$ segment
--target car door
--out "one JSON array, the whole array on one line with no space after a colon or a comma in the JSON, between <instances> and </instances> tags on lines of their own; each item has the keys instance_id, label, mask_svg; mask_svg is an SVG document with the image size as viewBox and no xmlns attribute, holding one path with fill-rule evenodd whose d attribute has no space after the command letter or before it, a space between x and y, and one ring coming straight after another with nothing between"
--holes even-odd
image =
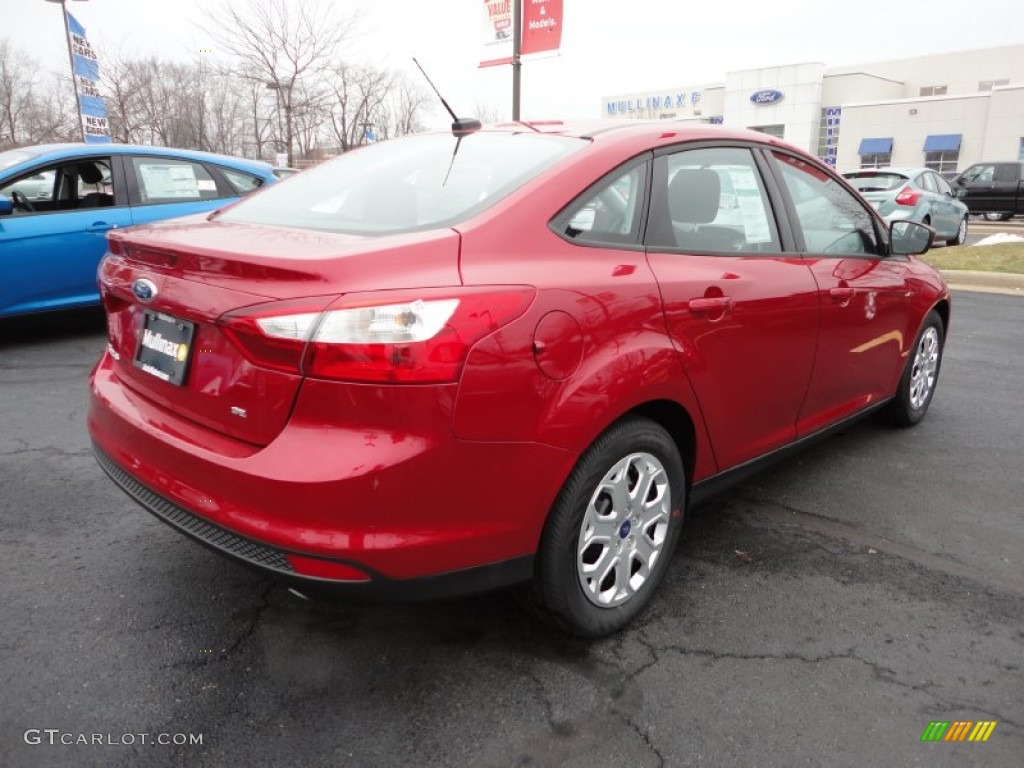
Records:
<instances>
[{"instance_id":1,"label":"car door","mask_svg":"<svg viewBox=\"0 0 1024 768\"><path fill-rule=\"evenodd\" d=\"M793 219L797 241L816 282L820 307L820 331L811 380L797 423L798 436L806 436L889 397L894 392L908 348L913 344L916 329L909 328L909 290L903 258L885 257L887 247L875 216L838 178L820 166L783 150L774 150L769 154Z\"/></svg>"},{"instance_id":2,"label":"car door","mask_svg":"<svg viewBox=\"0 0 1024 768\"><path fill-rule=\"evenodd\" d=\"M105 251L106 233L113 228L127 226L131 221L122 168L116 156L85 155L37 167L15 177L0 187L0 195L26 178L39 175L52 179L51 192L28 201L30 209L20 208L0 219L0 316L89 305L100 301L96 280L97 266Z\"/></svg>"},{"instance_id":3,"label":"car door","mask_svg":"<svg viewBox=\"0 0 1024 768\"><path fill-rule=\"evenodd\" d=\"M938 174L934 172L929 172L932 182L936 189L937 199L937 205L941 205L945 222L944 227L940 230L945 239L950 239L957 235L959 227L963 214L963 208L948 182Z\"/></svg>"},{"instance_id":4,"label":"car door","mask_svg":"<svg viewBox=\"0 0 1024 768\"><path fill-rule=\"evenodd\" d=\"M647 257L660 288L668 332L682 359L700 403L719 469L725 470L793 441L796 420L811 377L818 326L817 284L802 257L784 251L790 228L783 220L781 233L767 193L762 164L748 146L738 145L683 148L657 154L653 166L650 210L645 239Z\"/></svg>"},{"instance_id":5,"label":"car door","mask_svg":"<svg viewBox=\"0 0 1024 768\"><path fill-rule=\"evenodd\" d=\"M996 188L996 164L990 163L972 165L956 179L957 188L963 191L963 201L972 212L979 212L996 211L1004 209L1005 203L999 203Z\"/></svg>"},{"instance_id":6,"label":"car door","mask_svg":"<svg viewBox=\"0 0 1024 768\"><path fill-rule=\"evenodd\" d=\"M133 155L128 160L127 166L133 223L140 224L158 220L179 217L213 210L237 199L238 195L218 170L203 163L185 159L151 155Z\"/></svg>"}]
</instances>

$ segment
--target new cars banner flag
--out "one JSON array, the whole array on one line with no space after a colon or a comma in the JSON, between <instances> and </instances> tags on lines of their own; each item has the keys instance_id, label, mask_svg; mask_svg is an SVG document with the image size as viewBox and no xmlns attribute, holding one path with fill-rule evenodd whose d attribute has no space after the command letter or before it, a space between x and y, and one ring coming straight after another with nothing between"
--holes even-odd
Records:
<instances>
[{"instance_id":1,"label":"new cars banner flag","mask_svg":"<svg viewBox=\"0 0 1024 768\"><path fill-rule=\"evenodd\" d=\"M81 110L80 118L86 143L110 143L106 106L98 88L100 78L98 59L87 39L85 29L70 12L67 12L69 33L71 38L73 69L75 84Z\"/></svg>"},{"instance_id":2,"label":"new cars banner flag","mask_svg":"<svg viewBox=\"0 0 1024 768\"><path fill-rule=\"evenodd\" d=\"M520 54L524 55L559 50L563 15L563 0L518 0L523 3ZM513 0L483 0L483 27L484 57L479 66L484 67L511 63L513 56Z\"/></svg>"}]
</instances>

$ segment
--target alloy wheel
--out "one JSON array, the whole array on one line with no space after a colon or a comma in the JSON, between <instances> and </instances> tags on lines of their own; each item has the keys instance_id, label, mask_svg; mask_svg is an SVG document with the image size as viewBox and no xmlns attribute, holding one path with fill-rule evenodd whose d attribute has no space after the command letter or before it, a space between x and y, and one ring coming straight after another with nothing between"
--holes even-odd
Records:
<instances>
[{"instance_id":1,"label":"alloy wheel","mask_svg":"<svg viewBox=\"0 0 1024 768\"><path fill-rule=\"evenodd\" d=\"M911 407L917 410L922 408L927 402L935 383L940 351L938 333L934 327L928 327L922 335L916 347L909 385L909 398Z\"/></svg>"},{"instance_id":2,"label":"alloy wheel","mask_svg":"<svg viewBox=\"0 0 1024 768\"><path fill-rule=\"evenodd\" d=\"M671 507L671 493L668 473L658 458L648 453L632 453L615 463L598 483L584 514L578 538L577 555L577 575L584 593L590 602L600 607L609 608L621 605L629 600L644 587L665 544Z\"/></svg>"}]
</instances>

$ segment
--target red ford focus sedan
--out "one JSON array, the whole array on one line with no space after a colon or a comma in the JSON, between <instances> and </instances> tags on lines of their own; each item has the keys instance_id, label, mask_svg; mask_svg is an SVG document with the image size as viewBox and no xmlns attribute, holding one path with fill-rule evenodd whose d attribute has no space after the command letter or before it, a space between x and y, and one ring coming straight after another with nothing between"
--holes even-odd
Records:
<instances>
[{"instance_id":1,"label":"red ford focus sedan","mask_svg":"<svg viewBox=\"0 0 1024 768\"><path fill-rule=\"evenodd\" d=\"M648 603L668 566L690 503L857 418L882 409L898 424L913 425L924 416L934 392L951 308L948 289L937 272L914 257L929 248L934 232L919 223L886 224L839 176L816 159L766 135L707 126L605 123L595 127L520 124L479 131L416 135L359 149L214 214L114 232L99 274L110 344L92 374L89 426L100 465L123 490L164 522L218 551L299 586L403 597L450 595L530 582L523 594L541 614L576 635L598 636L620 629Z\"/></svg>"}]
</instances>

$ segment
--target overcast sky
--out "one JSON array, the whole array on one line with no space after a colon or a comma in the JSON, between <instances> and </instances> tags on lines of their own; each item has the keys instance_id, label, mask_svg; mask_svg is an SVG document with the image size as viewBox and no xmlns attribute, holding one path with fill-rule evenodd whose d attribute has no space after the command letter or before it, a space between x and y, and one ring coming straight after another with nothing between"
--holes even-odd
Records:
<instances>
[{"instance_id":1,"label":"overcast sky","mask_svg":"<svg viewBox=\"0 0 1024 768\"><path fill-rule=\"evenodd\" d=\"M522 113L523 119L600 118L602 96L723 81L726 71L809 61L835 66L993 46L1024 43L1024 0L893 2L889 0L811 0L687 2L676 0L566 0L561 55L524 63ZM477 68L481 58L482 0L331 0L341 10L359 11L361 32L348 45L348 59L412 70L411 57L416 55L458 114L469 116L479 103L491 106L506 118L511 114L511 67ZM225 0L90 0L67 3L103 56L103 50L119 49L126 54L153 54L178 60L195 59L201 50L215 45L203 31L204 8ZM0 0L0 32L47 69L68 68L58 5L40 0Z\"/></svg>"}]
</instances>

